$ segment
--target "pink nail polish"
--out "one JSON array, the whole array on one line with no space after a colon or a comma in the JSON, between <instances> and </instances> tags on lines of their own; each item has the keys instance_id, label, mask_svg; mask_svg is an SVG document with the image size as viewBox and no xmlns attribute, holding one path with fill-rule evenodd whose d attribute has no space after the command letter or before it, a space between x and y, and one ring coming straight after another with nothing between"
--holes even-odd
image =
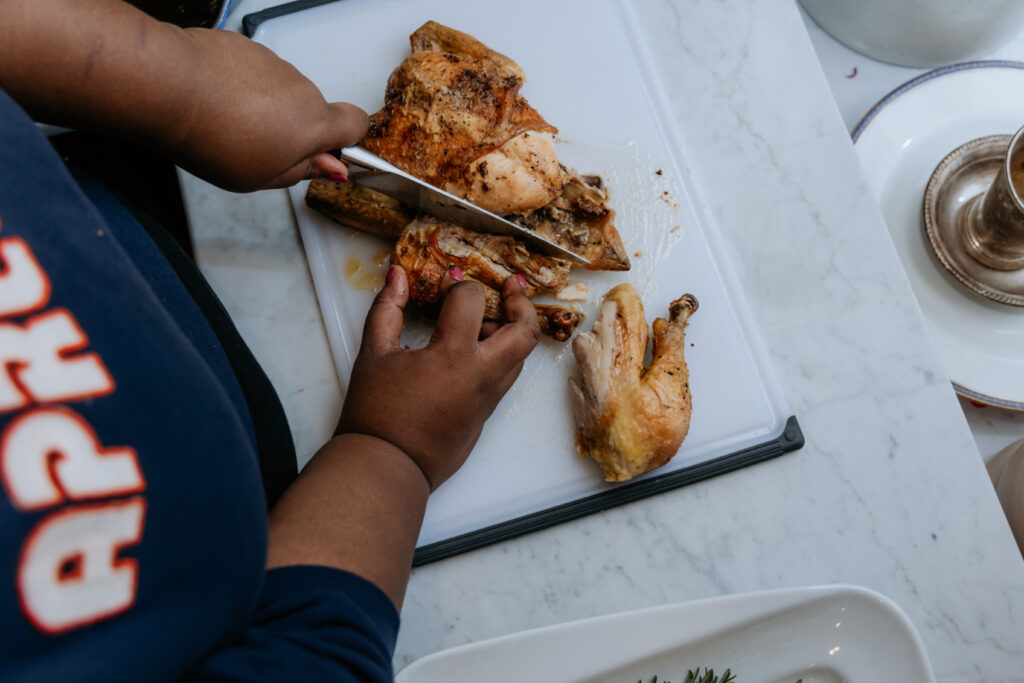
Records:
<instances>
[{"instance_id":1,"label":"pink nail polish","mask_svg":"<svg viewBox=\"0 0 1024 683\"><path fill-rule=\"evenodd\" d=\"M395 270L394 266L389 266L388 270L385 277L385 284L390 283L394 276Z\"/></svg>"},{"instance_id":2,"label":"pink nail polish","mask_svg":"<svg viewBox=\"0 0 1024 683\"><path fill-rule=\"evenodd\" d=\"M525 278L522 274L516 274L516 278L518 282L523 289L527 289L527 282Z\"/></svg>"},{"instance_id":3,"label":"pink nail polish","mask_svg":"<svg viewBox=\"0 0 1024 683\"><path fill-rule=\"evenodd\" d=\"M459 281L464 281L465 277L461 269L458 266L454 266L449 269L449 274L454 280Z\"/></svg>"},{"instance_id":4,"label":"pink nail polish","mask_svg":"<svg viewBox=\"0 0 1024 683\"><path fill-rule=\"evenodd\" d=\"M340 173L333 173L328 175L328 178L333 181L338 182L347 183L349 178L345 175Z\"/></svg>"}]
</instances>

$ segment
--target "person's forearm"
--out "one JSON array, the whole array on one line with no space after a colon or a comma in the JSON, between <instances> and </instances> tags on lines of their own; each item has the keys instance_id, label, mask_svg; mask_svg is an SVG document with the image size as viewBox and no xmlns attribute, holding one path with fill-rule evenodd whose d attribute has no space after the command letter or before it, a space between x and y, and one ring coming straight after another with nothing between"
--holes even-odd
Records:
<instances>
[{"instance_id":1,"label":"person's forearm","mask_svg":"<svg viewBox=\"0 0 1024 683\"><path fill-rule=\"evenodd\" d=\"M365 578L381 588L400 609L430 488L422 470L404 453L384 440L359 434L343 434L336 437L320 450L275 506L270 515L270 531L267 567L307 564L328 566L346 570Z\"/></svg>"},{"instance_id":2,"label":"person's forearm","mask_svg":"<svg viewBox=\"0 0 1024 683\"><path fill-rule=\"evenodd\" d=\"M158 21L120 0L0 0L0 86L37 120L58 125L89 128L152 141L172 141L188 129L193 98L184 96L190 90L203 85L196 68L196 52L188 32L172 25Z\"/></svg>"},{"instance_id":3,"label":"person's forearm","mask_svg":"<svg viewBox=\"0 0 1024 683\"><path fill-rule=\"evenodd\" d=\"M369 118L361 109L345 103L327 103L314 83L267 48L233 32L196 28L183 29L154 19L121 0L0 0L0 86L38 121L130 139L154 149L189 172L228 190L241 191L290 186L304 178L335 174L347 175L347 168L328 151L356 143L366 132Z\"/></svg>"}]
</instances>

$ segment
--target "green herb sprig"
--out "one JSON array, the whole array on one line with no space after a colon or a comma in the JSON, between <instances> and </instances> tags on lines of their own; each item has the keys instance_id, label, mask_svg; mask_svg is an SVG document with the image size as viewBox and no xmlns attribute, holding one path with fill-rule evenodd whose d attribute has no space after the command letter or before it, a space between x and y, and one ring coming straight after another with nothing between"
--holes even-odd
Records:
<instances>
[{"instance_id":1,"label":"green herb sprig","mask_svg":"<svg viewBox=\"0 0 1024 683\"><path fill-rule=\"evenodd\" d=\"M689 670L683 683L733 683L737 680L731 673L727 668L720 678L715 675L713 670L705 668L702 675L699 668L694 670ZM656 674L649 683L659 683L658 677ZM796 683L802 683L803 678L796 680ZM670 683L669 681L665 680L660 683ZM641 679L636 683L644 683Z\"/></svg>"},{"instance_id":2,"label":"green herb sprig","mask_svg":"<svg viewBox=\"0 0 1024 683\"><path fill-rule=\"evenodd\" d=\"M726 669L721 678L716 677L713 670L705 669L702 676L699 669L688 671L684 683L730 683L736 680L729 669Z\"/></svg>"},{"instance_id":3,"label":"green herb sprig","mask_svg":"<svg viewBox=\"0 0 1024 683\"><path fill-rule=\"evenodd\" d=\"M721 677L716 676L713 670L705 668L702 675L699 668L697 670L688 670L684 683L734 683L736 680L729 669L725 670ZM650 683L659 683L658 677L656 674ZM670 683L666 680L660 683ZM637 683L643 683L640 679Z\"/></svg>"}]
</instances>

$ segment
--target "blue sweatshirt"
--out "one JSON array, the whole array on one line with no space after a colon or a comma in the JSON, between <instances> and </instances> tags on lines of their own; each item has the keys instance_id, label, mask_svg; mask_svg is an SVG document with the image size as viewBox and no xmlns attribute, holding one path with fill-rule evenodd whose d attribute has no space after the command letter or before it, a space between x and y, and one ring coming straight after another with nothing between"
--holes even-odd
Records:
<instances>
[{"instance_id":1,"label":"blue sweatshirt","mask_svg":"<svg viewBox=\"0 0 1024 683\"><path fill-rule=\"evenodd\" d=\"M76 182L29 118L0 91L0 413L0 681L321 680L389 681L399 614L379 588L350 573L323 567L298 566L266 571L267 519L252 419L228 358L202 313L152 240L127 210L97 186Z\"/></svg>"}]
</instances>

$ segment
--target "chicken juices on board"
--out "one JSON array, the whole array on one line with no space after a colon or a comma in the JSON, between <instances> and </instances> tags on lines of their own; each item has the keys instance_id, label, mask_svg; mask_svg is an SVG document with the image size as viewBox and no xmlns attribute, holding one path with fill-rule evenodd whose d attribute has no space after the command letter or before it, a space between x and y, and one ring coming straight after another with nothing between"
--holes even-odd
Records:
<instances>
[{"instance_id":1,"label":"chicken juices on board","mask_svg":"<svg viewBox=\"0 0 1024 683\"><path fill-rule=\"evenodd\" d=\"M698 305L696 298L687 293L671 303L669 320L658 318L653 323L653 360L645 370L643 363L648 339L648 328L642 303L634 287L624 282L606 293L597 321L591 331L579 334L573 341L572 347L580 372L580 379L571 381L578 426L577 449L581 455L593 458L601 467L608 482L622 482L663 465L675 455L688 432L691 410L688 368L684 357L686 324Z\"/></svg>"}]
</instances>

